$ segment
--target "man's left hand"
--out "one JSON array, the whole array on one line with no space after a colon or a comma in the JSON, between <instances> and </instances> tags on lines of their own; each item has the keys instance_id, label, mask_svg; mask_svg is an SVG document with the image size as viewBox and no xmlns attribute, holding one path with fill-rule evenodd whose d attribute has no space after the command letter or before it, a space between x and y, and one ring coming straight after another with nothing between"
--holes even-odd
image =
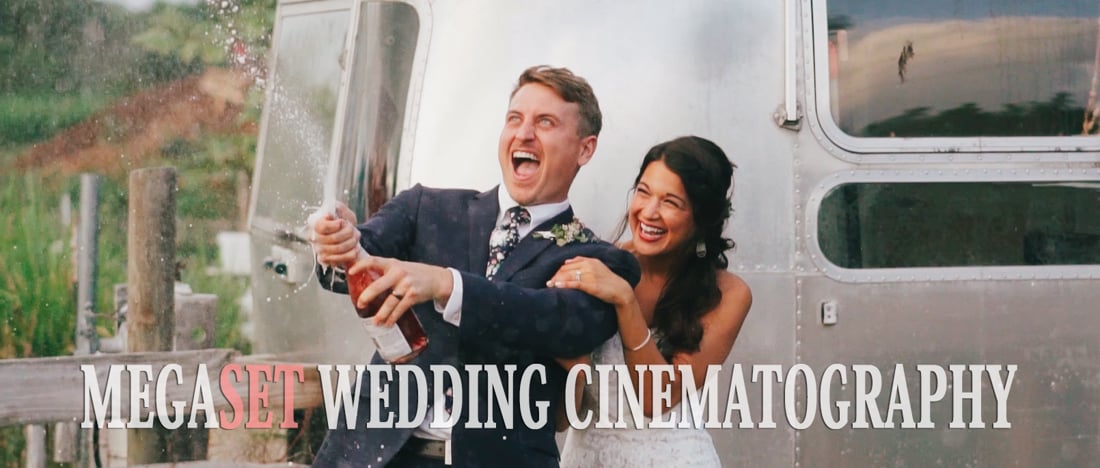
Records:
<instances>
[{"instance_id":1,"label":"man's left hand","mask_svg":"<svg viewBox=\"0 0 1100 468\"><path fill-rule=\"evenodd\" d=\"M408 310L415 305L431 300L445 303L449 299L454 286L452 274L445 268L414 262L407 262L389 258L371 256L358 260L348 271L349 276L366 271L373 271L381 275L372 282L356 300L357 306L363 309L377 297L383 294L389 295L374 316L374 325L385 326L392 325Z\"/></svg>"}]
</instances>

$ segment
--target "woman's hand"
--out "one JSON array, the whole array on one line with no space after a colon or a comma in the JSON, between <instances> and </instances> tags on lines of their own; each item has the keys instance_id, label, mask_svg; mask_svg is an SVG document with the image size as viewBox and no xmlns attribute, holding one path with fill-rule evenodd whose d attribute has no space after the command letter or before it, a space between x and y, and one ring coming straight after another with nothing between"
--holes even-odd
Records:
<instances>
[{"instance_id":1,"label":"woman's hand","mask_svg":"<svg viewBox=\"0 0 1100 468\"><path fill-rule=\"evenodd\" d=\"M589 294L603 301L616 305L625 305L635 300L633 289L629 283L613 272L599 260L585 257L575 257L565 262L547 283L547 287L570 288L577 289Z\"/></svg>"}]
</instances>

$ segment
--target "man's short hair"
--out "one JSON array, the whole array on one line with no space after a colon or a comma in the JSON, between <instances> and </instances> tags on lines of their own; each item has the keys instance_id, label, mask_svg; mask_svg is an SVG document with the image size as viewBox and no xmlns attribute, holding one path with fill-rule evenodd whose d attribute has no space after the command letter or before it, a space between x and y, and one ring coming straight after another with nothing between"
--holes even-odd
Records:
<instances>
[{"instance_id":1,"label":"man's short hair","mask_svg":"<svg viewBox=\"0 0 1100 468\"><path fill-rule=\"evenodd\" d=\"M602 114L600 110L598 101L589 83L583 78L576 75L566 68L556 68L544 65L537 65L524 70L511 94L512 97L522 87L527 84L536 83L550 87L566 102L578 104L580 116L579 136L584 137L592 135L597 137L602 128Z\"/></svg>"}]
</instances>

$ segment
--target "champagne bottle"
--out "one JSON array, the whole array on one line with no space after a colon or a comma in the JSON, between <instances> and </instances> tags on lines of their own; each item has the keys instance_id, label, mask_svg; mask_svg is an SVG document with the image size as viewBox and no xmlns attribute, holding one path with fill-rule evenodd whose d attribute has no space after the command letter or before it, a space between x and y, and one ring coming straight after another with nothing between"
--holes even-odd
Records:
<instances>
[{"instance_id":1,"label":"champagne bottle","mask_svg":"<svg viewBox=\"0 0 1100 468\"><path fill-rule=\"evenodd\" d=\"M419 355L427 347L428 339L420 321L412 309L408 310L399 318L394 326L378 326L374 324L373 317L392 292L388 290L374 299L364 308L357 307L357 299L361 294L378 276L377 272L370 270L364 270L355 275L347 274L347 281L349 296L358 314L363 320L363 325L381 357L390 363L399 364L407 362ZM366 254L360 249L360 258Z\"/></svg>"}]
</instances>

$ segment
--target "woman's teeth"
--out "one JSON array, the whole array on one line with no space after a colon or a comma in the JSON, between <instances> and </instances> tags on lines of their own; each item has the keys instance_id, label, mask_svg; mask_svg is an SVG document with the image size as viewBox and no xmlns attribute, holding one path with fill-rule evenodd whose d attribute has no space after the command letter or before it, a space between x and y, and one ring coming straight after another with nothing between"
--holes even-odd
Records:
<instances>
[{"instance_id":1,"label":"woman's teeth","mask_svg":"<svg viewBox=\"0 0 1100 468\"><path fill-rule=\"evenodd\" d=\"M663 234L668 231L666 230L651 226L642 223L640 226L642 232L648 235L656 236Z\"/></svg>"}]
</instances>

